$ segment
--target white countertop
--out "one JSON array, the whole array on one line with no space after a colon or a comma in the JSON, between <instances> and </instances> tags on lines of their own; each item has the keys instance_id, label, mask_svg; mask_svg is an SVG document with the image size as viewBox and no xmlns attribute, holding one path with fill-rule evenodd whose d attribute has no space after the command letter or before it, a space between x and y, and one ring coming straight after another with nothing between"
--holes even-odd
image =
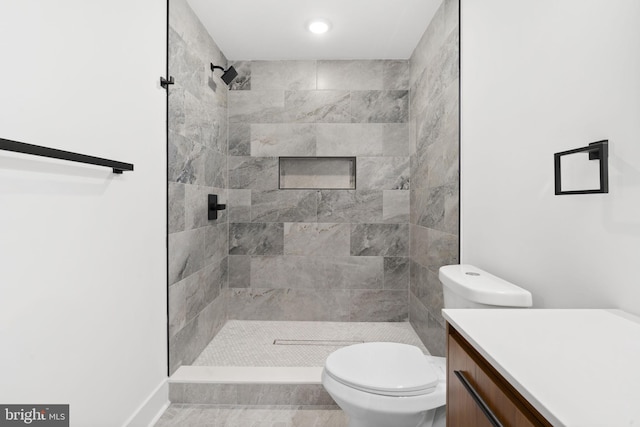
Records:
<instances>
[{"instance_id":1,"label":"white countertop","mask_svg":"<svg viewBox=\"0 0 640 427\"><path fill-rule=\"evenodd\" d=\"M592 426L596 427L640 426L640 318L618 310L578 309L444 309L443 313L446 320L481 354L543 415L555 426Z\"/></svg>"}]
</instances>

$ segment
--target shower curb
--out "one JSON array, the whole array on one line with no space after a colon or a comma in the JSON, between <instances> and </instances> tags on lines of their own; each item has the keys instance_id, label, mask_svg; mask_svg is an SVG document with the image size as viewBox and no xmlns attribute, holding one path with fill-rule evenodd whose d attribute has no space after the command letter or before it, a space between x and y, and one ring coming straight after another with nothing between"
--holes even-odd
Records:
<instances>
[{"instance_id":1,"label":"shower curb","mask_svg":"<svg viewBox=\"0 0 640 427\"><path fill-rule=\"evenodd\" d=\"M169 378L169 400L174 403L221 405L286 405L331 407L337 405L323 387L320 380L322 368L314 367L224 367L202 366L182 366Z\"/></svg>"}]
</instances>

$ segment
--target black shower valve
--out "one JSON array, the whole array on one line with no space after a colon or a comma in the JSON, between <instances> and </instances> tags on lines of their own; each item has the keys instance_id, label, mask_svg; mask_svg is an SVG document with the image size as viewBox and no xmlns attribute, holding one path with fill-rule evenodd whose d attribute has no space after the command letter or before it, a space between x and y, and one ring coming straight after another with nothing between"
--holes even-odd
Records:
<instances>
[{"instance_id":1,"label":"black shower valve","mask_svg":"<svg viewBox=\"0 0 640 427\"><path fill-rule=\"evenodd\" d=\"M218 211L226 209L226 204L218 204L218 196L213 194L208 194L208 220L214 220L218 219Z\"/></svg>"}]
</instances>

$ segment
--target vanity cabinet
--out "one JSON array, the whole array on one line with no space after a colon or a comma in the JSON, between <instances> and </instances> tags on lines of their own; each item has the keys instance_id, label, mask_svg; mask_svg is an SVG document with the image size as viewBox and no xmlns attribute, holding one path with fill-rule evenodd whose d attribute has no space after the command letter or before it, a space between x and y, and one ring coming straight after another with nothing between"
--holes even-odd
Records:
<instances>
[{"instance_id":1,"label":"vanity cabinet","mask_svg":"<svg viewBox=\"0 0 640 427\"><path fill-rule=\"evenodd\" d=\"M447 427L484 427L498 426L511 427L548 426L552 425L461 336L451 325L447 324Z\"/></svg>"}]
</instances>

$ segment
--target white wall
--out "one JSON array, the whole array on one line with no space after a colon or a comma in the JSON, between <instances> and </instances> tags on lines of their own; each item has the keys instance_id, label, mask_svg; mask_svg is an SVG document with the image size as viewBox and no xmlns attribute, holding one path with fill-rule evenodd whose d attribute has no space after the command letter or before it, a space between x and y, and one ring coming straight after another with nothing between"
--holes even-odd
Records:
<instances>
[{"instance_id":1,"label":"white wall","mask_svg":"<svg viewBox=\"0 0 640 427\"><path fill-rule=\"evenodd\" d=\"M165 94L156 83L165 70L166 4L152 0L115 0L99 2L76 0L5 0L0 6L0 76L3 84L0 99L0 137L134 163L135 171L116 176L106 169L0 151L0 403L70 403L72 426L121 426L166 378L166 280L165 265L166 183Z\"/></svg>"},{"instance_id":2,"label":"white wall","mask_svg":"<svg viewBox=\"0 0 640 427\"><path fill-rule=\"evenodd\" d=\"M566 0L560 1L462 0L462 78L461 109L462 167L462 262L476 265L532 291L535 305L541 307L617 307L640 315L640 3L636 0ZM583 146L600 139L610 139L610 193L605 195L554 196L553 171L553 153Z\"/></svg>"}]
</instances>

